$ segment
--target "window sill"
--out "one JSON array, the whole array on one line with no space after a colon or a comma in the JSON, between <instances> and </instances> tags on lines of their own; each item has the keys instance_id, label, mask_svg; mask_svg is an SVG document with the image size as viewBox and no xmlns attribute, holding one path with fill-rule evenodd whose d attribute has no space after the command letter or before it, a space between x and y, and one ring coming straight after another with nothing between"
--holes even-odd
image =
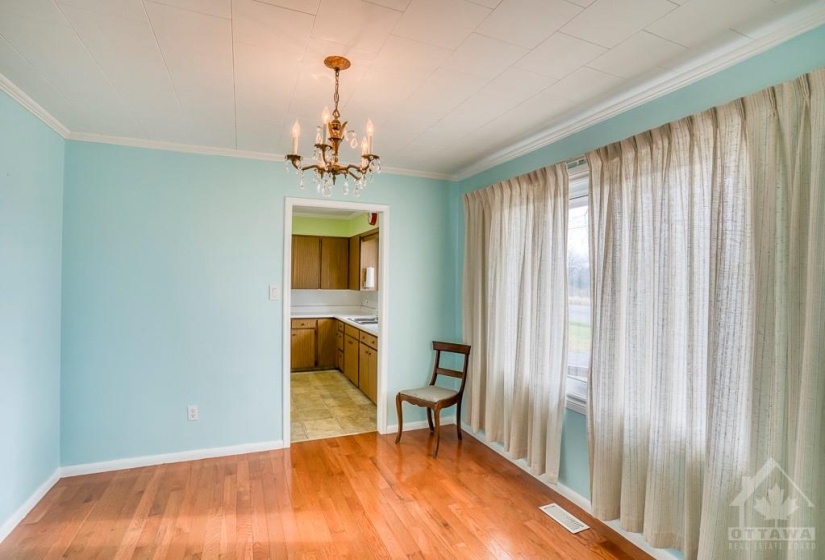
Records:
<instances>
[{"instance_id":1,"label":"window sill","mask_svg":"<svg viewBox=\"0 0 825 560\"><path fill-rule=\"evenodd\" d=\"M585 377L574 375L568 375L567 382L566 408L583 415L586 415L587 407L588 383Z\"/></svg>"}]
</instances>

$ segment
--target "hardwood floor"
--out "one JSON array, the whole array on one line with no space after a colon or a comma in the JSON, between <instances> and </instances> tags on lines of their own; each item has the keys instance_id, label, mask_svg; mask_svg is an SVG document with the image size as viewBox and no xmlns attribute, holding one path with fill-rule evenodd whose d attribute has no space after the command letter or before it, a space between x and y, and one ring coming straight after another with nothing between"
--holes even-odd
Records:
<instances>
[{"instance_id":1,"label":"hardwood floor","mask_svg":"<svg viewBox=\"0 0 825 560\"><path fill-rule=\"evenodd\" d=\"M62 479L0 546L0 559L81 558L119 559L246 558L496 558L590 558L611 559L650 558L574 506L469 436L459 443L453 429L444 430L438 459L429 457L429 433L425 430L406 432L399 446L392 435L364 434L296 443L290 449L142 468ZM554 500L595 528L572 536L537 508Z\"/></svg>"}]
</instances>

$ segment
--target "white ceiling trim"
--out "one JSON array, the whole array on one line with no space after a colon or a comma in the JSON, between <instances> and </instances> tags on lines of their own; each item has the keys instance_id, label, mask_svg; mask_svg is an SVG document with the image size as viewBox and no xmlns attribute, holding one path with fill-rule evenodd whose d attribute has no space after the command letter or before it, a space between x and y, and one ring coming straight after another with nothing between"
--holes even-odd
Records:
<instances>
[{"instance_id":1,"label":"white ceiling trim","mask_svg":"<svg viewBox=\"0 0 825 560\"><path fill-rule=\"evenodd\" d=\"M159 141L102 135L90 133L79 133L71 132L65 137L69 140L117 145L150 149L205 155L213 155L246 159L283 162L285 158L283 154L260 152L235 149L203 146L181 143ZM451 175L398 168L382 166L382 173L397 175L412 176L440 180L454 180Z\"/></svg>"},{"instance_id":2,"label":"white ceiling trim","mask_svg":"<svg viewBox=\"0 0 825 560\"><path fill-rule=\"evenodd\" d=\"M462 169L452 177L452 181L462 181L479 173L532 152L631 109L668 94L748 59L803 33L825 24L825 4L806 7L781 21L767 27L765 35L751 40L743 45L726 46L710 51L701 57L692 60L671 72L653 78L602 102L570 119L484 158L473 164Z\"/></svg>"},{"instance_id":3,"label":"white ceiling trim","mask_svg":"<svg viewBox=\"0 0 825 560\"><path fill-rule=\"evenodd\" d=\"M43 122L63 138L67 138L70 133L69 129L65 126L45 109L31 98L17 86L0 73L0 88L14 100Z\"/></svg>"}]
</instances>

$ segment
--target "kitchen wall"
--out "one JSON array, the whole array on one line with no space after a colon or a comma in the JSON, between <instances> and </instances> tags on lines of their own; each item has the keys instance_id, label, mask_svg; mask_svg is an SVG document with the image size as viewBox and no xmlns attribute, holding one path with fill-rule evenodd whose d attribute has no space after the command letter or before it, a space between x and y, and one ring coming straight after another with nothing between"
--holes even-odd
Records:
<instances>
[{"instance_id":1,"label":"kitchen wall","mask_svg":"<svg viewBox=\"0 0 825 560\"><path fill-rule=\"evenodd\" d=\"M68 465L250 443L277 443L282 437L282 301L269 301L267 285L282 283L284 244L284 198L309 196L297 186L294 176L284 176L282 162L268 162L69 141L66 146L64 231L62 463ZM396 421L392 399L398 389L425 381L430 367L432 340L450 335L454 308L450 277L442 273L449 265L447 187L443 182L383 173L356 201L387 204L392 215L389 235L390 268L388 320L392 336L387 346L390 376L388 391L389 423ZM186 422L186 404L199 404L200 421ZM427 228L421 228L420 216L428 216Z\"/></svg>"},{"instance_id":2,"label":"kitchen wall","mask_svg":"<svg viewBox=\"0 0 825 560\"><path fill-rule=\"evenodd\" d=\"M294 215L292 230L293 234L304 235L314 235L338 237L350 237L375 229L377 226L370 225L367 220L367 213L347 219L339 219ZM306 210L311 213L311 209Z\"/></svg>"},{"instance_id":3,"label":"kitchen wall","mask_svg":"<svg viewBox=\"0 0 825 560\"><path fill-rule=\"evenodd\" d=\"M365 292L350 290L301 290L293 289L291 293L292 297L291 306L297 312L316 311L320 308L351 313L358 313L362 308L364 313L372 313L377 309L378 295L377 291Z\"/></svg>"},{"instance_id":4,"label":"kitchen wall","mask_svg":"<svg viewBox=\"0 0 825 560\"><path fill-rule=\"evenodd\" d=\"M64 140L12 99L0 91L0 451L0 541L11 530L18 519L16 513L36 491L55 476L59 467L61 270Z\"/></svg>"}]
</instances>

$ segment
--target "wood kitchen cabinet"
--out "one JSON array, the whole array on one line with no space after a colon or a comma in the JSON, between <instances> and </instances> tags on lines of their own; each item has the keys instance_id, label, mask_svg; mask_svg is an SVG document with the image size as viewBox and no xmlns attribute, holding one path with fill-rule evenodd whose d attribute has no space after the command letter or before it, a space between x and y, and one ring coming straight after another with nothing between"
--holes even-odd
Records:
<instances>
[{"instance_id":1,"label":"wood kitchen cabinet","mask_svg":"<svg viewBox=\"0 0 825 560\"><path fill-rule=\"evenodd\" d=\"M344 340L345 336L344 331L344 324L342 321L336 320L336 358L335 366L338 370L343 371L344 365Z\"/></svg>"},{"instance_id":2,"label":"wood kitchen cabinet","mask_svg":"<svg viewBox=\"0 0 825 560\"><path fill-rule=\"evenodd\" d=\"M357 334L353 335L350 332L351 326L346 325L344 345L344 364L343 373L354 385L358 386L359 382L359 357L360 343ZM359 329L353 329L357 333Z\"/></svg>"},{"instance_id":3,"label":"wood kitchen cabinet","mask_svg":"<svg viewBox=\"0 0 825 560\"><path fill-rule=\"evenodd\" d=\"M292 289L347 289L349 282L349 239L342 237L328 237L297 235L292 235Z\"/></svg>"},{"instance_id":4,"label":"wood kitchen cabinet","mask_svg":"<svg viewBox=\"0 0 825 560\"><path fill-rule=\"evenodd\" d=\"M330 369L335 367L337 350L336 345L336 335L335 326L336 320L331 318L319 318L317 321L317 367L320 369Z\"/></svg>"},{"instance_id":5,"label":"wood kitchen cabinet","mask_svg":"<svg viewBox=\"0 0 825 560\"><path fill-rule=\"evenodd\" d=\"M348 289L353 290L360 290L361 280L360 251L360 236L356 235L349 239L349 264Z\"/></svg>"},{"instance_id":6,"label":"wood kitchen cabinet","mask_svg":"<svg viewBox=\"0 0 825 560\"><path fill-rule=\"evenodd\" d=\"M320 238L316 236L310 236L292 235L292 289L320 289L321 285L321 271L320 267L321 257L321 251Z\"/></svg>"},{"instance_id":7,"label":"wood kitchen cabinet","mask_svg":"<svg viewBox=\"0 0 825 560\"><path fill-rule=\"evenodd\" d=\"M349 254L349 240L346 238L328 237L320 237L321 246L320 275L321 289L344 290L348 288Z\"/></svg>"},{"instance_id":8,"label":"wood kitchen cabinet","mask_svg":"<svg viewBox=\"0 0 825 560\"><path fill-rule=\"evenodd\" d=\"M318 369L330 369L336 367L336 331L335 326L336 320L331 318L314 318L310 319L292 319L291 324L291 370L296 371Z\"/></svg>"},{"instance_id":9,"label":"wood kitchen cabinet","mask_svg":"<svg viewBox=\"0 0 825 560\"><path fill-rule=\"evenodd\" d=\"M348 287L350 290L373 291L378 289L378 270L379 236L378 230L373 230L361 235L357 235L349 239L349 270ZM365 274L365 269L370 266L376 269L376 286L368 290L364 288Z\"/></svg>"},{"instance_id":10,"label":"wood kitchen cabinet","mask_svg":"<svg viewBox=\"0 0 825 560\"><path fill-rule=\"evenodd\" d=\"M359 346L359 387L364 394L375 404L377 400L377 375L378 371L377 358L377 338L362 331Z\"/></svg>"},{"instance_id":11,"label":"wood kitchen cabinet","mask_svg":"<svg viewBox=\"0 0 825 560\"><path fill-rule=\"evenodd\" d=\"M371 288L365 288L364 285L365 278L361 277L361 290L370 291L377 291L379 284L378 269L379 245L379 234L376 232L361 237L360 254L360 264L362 276L367 267L373 267L375 270L375 285Z\"/></svg>"},{"instance_id":12,"label":"wood kitchen cabinet","mask_svg":"<svg viewBox=\"0 0 825 560\"><path fill-rule=\"evenodd\" d=\"M313 369L316 365L316 337L317 321L313 319L292 320L291 345L291 370Z\"/></svg>"}]
</instances>

